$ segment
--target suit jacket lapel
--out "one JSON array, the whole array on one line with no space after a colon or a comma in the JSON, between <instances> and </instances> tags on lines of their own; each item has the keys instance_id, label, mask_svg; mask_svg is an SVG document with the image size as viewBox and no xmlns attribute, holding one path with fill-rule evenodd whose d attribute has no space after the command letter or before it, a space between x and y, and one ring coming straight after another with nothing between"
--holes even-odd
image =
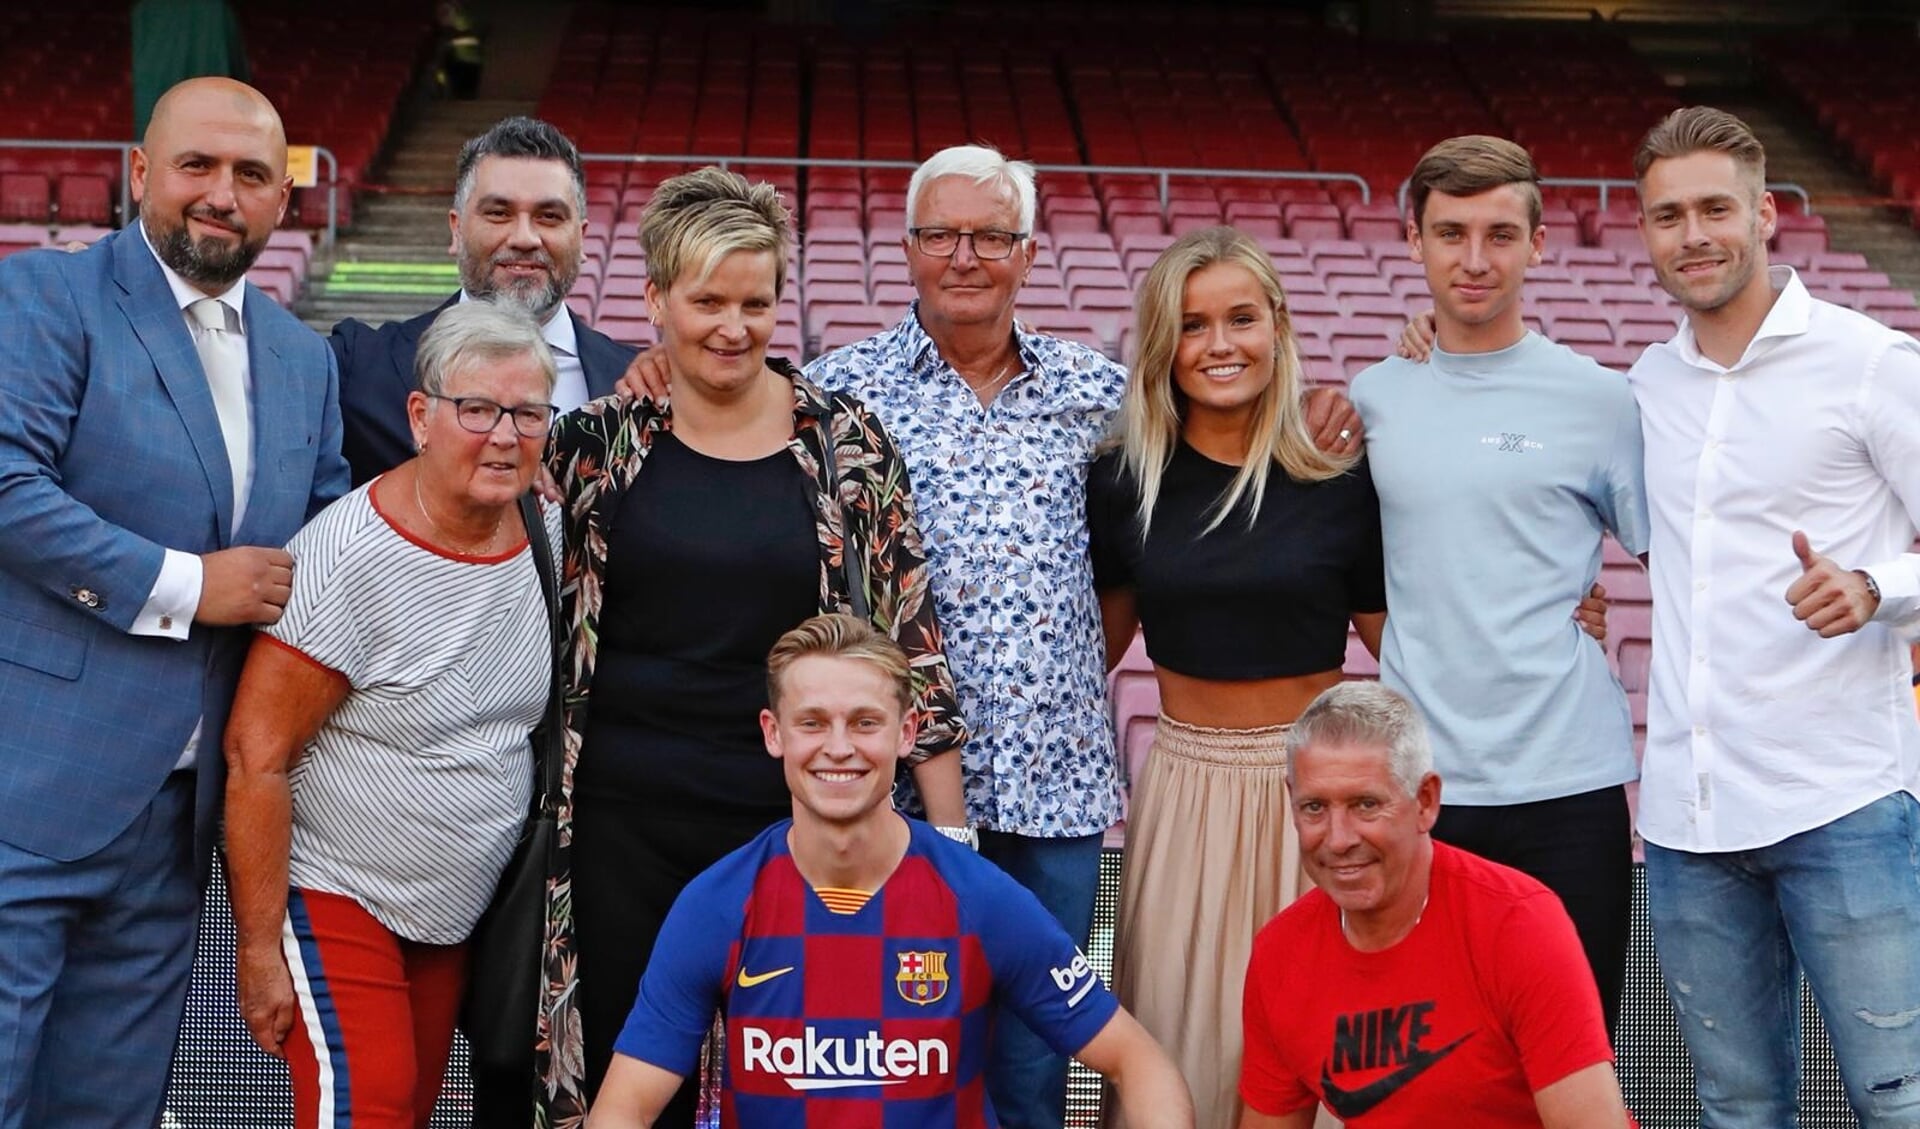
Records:
<instances>
[{"instance_id":1,"label":"suit jacket lapel","mask_svg":"<svg viewBox=\"0 0 1920 1129\"><path fill-rule=\"evenodd\" d=\"M130 226L113 237L114 277L119 292L114 297L134 333L150 356L168 396L182 420L206 478L215 505L218 542L224 547L229 543L234 500L231 470L211 393L195 346L162 269L151 253L137 226Z\"/></svg>"},{"instance_id":2,"label":"suit jacket lapel","mask_svg":"<svg viewBox=\"0 0 1920 1129\"><path fill-rule=\"evenodd\" d=\"M569 309L568 314L574 321L577 347L590 400L614 393L616 383L625 370L631 355L603 336L592 332L584 322Z\"/></svg>"}]
</instances>

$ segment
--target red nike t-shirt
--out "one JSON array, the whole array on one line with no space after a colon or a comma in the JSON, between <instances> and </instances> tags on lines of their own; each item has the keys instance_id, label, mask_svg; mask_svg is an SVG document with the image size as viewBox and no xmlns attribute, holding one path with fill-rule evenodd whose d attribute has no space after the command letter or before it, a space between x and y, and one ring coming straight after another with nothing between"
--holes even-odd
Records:
<instances>
[{"instance_id":1,"label":"red nike t-shirt","mask_svg":"<svg viewBox=\"0 0 1920 1129\"><path fill-rule=\"evenodd\" d=\"M1337 906L1317 888L1277 916L1257 936L1245 983L1245 1045L1240 1091L1250 1107L1276 1117L1322 1102L1351 1128L1370 1129L1458 1124L1494 1129L1541 1126L1532 1093L1612 1055L1595 986L1572 924L1557 898L1534 878L1436 842L1428 905L1412 932L1394 947L1377 953L1358 952L1342 936Z\"/></svg>"}]
</instances>

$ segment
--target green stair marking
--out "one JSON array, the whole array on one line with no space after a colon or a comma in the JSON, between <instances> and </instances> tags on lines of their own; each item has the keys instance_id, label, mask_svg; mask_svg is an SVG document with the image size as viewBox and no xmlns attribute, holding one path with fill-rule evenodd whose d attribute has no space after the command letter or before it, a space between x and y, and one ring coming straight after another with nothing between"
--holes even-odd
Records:
<instances>
[{"instance_id":1,"label":"green stair marking","mask_svg":"<svg viewBox=\"0 0 1920 1129\"><path fill-rule=\"evenodd\" d=\"M318 292L328 295L429 295L444 294L450 286L457 286L459 281L458 268L455 263L428 263L381 261L336 262Z\"/></svg>"}]
</instances>

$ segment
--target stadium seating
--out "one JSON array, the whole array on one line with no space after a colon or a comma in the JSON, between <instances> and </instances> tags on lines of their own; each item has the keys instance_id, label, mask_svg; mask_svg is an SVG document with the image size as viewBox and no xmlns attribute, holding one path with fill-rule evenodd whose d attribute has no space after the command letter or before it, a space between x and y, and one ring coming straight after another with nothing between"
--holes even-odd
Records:
<instances>
[{"instance_id":1,"label":"stadium seating","mask_svg":"<svg viewBox=\"0 0 1920 1129\"><path fill-rule=\"evenodd\" d=\"M325 145L336 157L342 181L359 181L385 139L394 110L432 45L433 6L423 0L334 0L323 7L236 4L256 85L277 105L292 143ZM68 0L55 19L32 5L9 5L0 11L0 97L8 109L0 135L29 140L125 142L131 135L131 27L127 5L119 0ZM115 222L120 188L120 157L114 150L0 149L0 221L106 224ZM288 219L314 227L326 223L324 190L301 192ZM341 219L350 219L349 193L341 193Z\"/></svg>"}]
</instances>

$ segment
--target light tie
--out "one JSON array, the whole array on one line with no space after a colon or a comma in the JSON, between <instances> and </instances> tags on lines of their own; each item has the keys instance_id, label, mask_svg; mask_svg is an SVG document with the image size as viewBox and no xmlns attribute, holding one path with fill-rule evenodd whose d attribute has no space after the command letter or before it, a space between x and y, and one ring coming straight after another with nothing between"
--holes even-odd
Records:
<instances>
[{"instance_id":1,"label":"light tie","mask_svg":"<svg viewBox=\"0 0 1920 1129\"><path fill-rule=\"evenodd\" d=\"M201 329L196 344L216 410L233 477L233 531L239 528L247 506L250 475L251 425L246 391L244 339L228 331L227 307L216 298L202 298L187 308Z\"/></svg>"}]
</instances>

